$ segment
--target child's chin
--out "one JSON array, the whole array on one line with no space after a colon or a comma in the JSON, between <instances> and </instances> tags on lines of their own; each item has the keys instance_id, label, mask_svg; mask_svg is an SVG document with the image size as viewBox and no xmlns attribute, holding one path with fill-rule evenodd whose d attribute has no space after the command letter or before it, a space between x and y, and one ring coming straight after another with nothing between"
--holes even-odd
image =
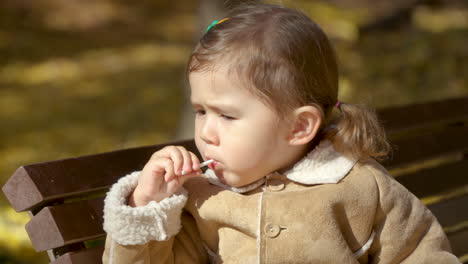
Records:
<instances>
[{"instance_id":1,"label":"child's chin","mask_svg":"<svg viewBox=\"0 0 468 264\"><path fill-rule=\"evenodd\" d=\"M224 178L223 184L227 185L231 187L238 188L244 187L249 184L241 184L243 183L236 181L234 181L230 180L232 181L227 180L227 182Z\"/></svg>"},{"instance_id":2,"label":"child's chin","mask_svg":"<svg viewBox=\"0 0 468 264\"><path fill-rule=\"evenodd\" d=\"M225 185L227 185L231 186L226 180L224 177L222 172L220 171L215 171L215 174L219 180L219 181Z\"/></svg>"},{"instance_id":3,"label":"child's chin","mask_svg":"<svg viewBox=\"0 0 468 264\"><path fill-rule=\"evenodd\" d=\"M243 187L247 185L248 185L239 180L238 176L235 174L229 174L225 171L227 170L218 170L220 171L215 171L216 176L218 177L219 181L225 185L236 188Z\"/></svg>"}]
</instances>

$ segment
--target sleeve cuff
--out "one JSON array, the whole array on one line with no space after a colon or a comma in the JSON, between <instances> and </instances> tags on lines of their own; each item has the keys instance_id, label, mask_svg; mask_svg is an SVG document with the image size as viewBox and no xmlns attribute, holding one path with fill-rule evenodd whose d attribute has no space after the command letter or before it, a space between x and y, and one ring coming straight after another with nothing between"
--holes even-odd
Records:
<instances>
[{"instance_id":1,"label":"sleeve cuff","mask_svg":"<svg viewBox=\"0 0 468 264\"><path fill-rule=\"evenodd\" d=\"M120 179L117 183L112 186L105 199L104 204L104 230L111 236L113 240L122 245L141 245L147 243L152 240L160 241L164 241L177 234L181 227L181 214L187 200L187 191L183 188L169 197L159 202L153 201L144 206L138 207L132 207L127 205L127 198L135 188L137 184L140 172L136 171Z\"/></svg>"}]
</instances>

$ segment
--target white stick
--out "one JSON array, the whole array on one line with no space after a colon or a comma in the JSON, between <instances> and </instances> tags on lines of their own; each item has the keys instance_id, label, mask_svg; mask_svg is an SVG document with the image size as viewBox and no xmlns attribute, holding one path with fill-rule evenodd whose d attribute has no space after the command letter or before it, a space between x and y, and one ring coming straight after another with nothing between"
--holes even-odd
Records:
<instances>
[{"instance_id":1,"label":"white stick","mask_svg":"<svg viewBox=\"0 0 468 264\"><path fill-rule=\"evenodd\" d=\"M200 168L204 167L214 162L215 160L214 159L210 159L210 160L205 161L200 164Z\"/></svg>"},{"instance_id":2,"label":"white stick","mask_svg":"<svg viewBox=\"0 0 468 264\"><path fill-rule=\"evenodd\" d=\"M210 159L210 160L205 161L200 164L200 168L202 168L206 166L207 166L215 161L214 159ZM181 172L181 175L185 175L185 171L183 169Z\"/></svg>"}]
</instances>

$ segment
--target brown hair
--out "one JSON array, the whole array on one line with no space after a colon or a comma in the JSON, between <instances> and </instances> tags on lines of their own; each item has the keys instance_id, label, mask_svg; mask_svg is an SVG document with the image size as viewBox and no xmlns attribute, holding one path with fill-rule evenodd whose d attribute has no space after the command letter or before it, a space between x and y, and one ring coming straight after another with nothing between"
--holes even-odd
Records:
<instances>
[{"instance_id":1,"label":"brown hair","mask_svg":"<svg viewBox=\"0 0 468 264\"><path fill-rule=\"evenodd\" d=\"M188 62L187 73L213 70L227 64L229 71L235 72L238 80L257 97L283 117L294 108L306 105L313 105L323 112L323 121L320 137L330 139L338 151L362 158L371 157L384 157L388 152L389 146L385 138L385 134L376 117L375 113L364 108L349 104L341 106L341 116L337 117L332 113L338 94L338 69L334 51L327 37L320 27L302 12L277 5L261 4L246 4L232 10L228 15L228 19L210 28L201 38L191 55Z\"/></svg>"}]
</instances>

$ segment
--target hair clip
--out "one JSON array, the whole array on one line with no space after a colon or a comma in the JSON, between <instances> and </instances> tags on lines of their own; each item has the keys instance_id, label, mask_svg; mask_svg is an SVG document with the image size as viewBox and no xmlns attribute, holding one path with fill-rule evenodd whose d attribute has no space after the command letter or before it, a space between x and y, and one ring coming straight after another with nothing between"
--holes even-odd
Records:
<instances>
[{"instance_id":1,"label":"hair clip","mask_svg":"<svg viewBox=\"0 0 468 264\"><path fill-rule=\"evenodd\" d=\"M337 101L335 105L335 107L339 109L340 110L341 110L340 105L341 107L342 103L343 102Z\"/></svg>"},{"instance_id":2,"label":"hair clip","mask_svg":"<svg viewBox=\"0 0 468 264\"><path fill-rule=\"evenodd\" d=\"M230 18L225 18L221 20L217 20L213 21L211 25L207 27L206 32L208 32L212 27L225 21L229 19Z\"/></svg>"}]
</instances>

